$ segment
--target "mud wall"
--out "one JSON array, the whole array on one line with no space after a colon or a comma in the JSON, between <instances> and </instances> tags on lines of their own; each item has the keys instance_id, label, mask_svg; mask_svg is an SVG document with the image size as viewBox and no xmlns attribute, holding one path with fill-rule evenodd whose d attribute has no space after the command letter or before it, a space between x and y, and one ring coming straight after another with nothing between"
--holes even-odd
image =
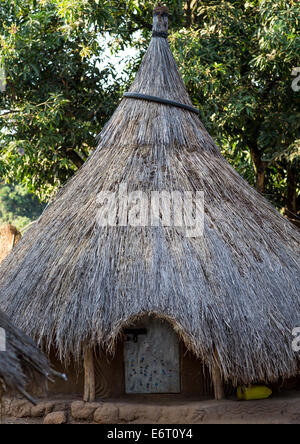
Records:
<instances>
[{"instance_id":1,"label":"mud wall","mask_svg":"<svg viewBox=\"0 0 300 444\"><path fill-rule=\"evenodd\" d=\"M11 251L12 249L21 238L21 235L17 229L13 226L9 224L0 227L0 263L2 262Z\"/></svg>"},{"instance_id":2,"label":"mud wall","mask_svg":"<svg viewBox=\"0 0 300 444\"><path fill-rule=\"evenodd\" d=\"M114 357L107 356L101 349L95 350L95 364L96 394L97 398L113 399L125 396L125 390L124 351L124 346L121 341L117 346ZM209 372L195 356L188 352L181 342L180 348L181 386L181 393L173 396L193 397L198 399L205 398L211 398L213 395L213 391ZM83 364L79 365L72 362L66 367L56 358L54 349L50 354L50 359L53 366L57 371L66 373L69 381L58 380L53 384L49 383L49 394L61 394L78 395L82 396L84 384ZM147 395L143 394L142 396L160 397L160 394L155 394ZM135 396L139 395L126 395L126 397Z\"/></svg>"}]
</instances>

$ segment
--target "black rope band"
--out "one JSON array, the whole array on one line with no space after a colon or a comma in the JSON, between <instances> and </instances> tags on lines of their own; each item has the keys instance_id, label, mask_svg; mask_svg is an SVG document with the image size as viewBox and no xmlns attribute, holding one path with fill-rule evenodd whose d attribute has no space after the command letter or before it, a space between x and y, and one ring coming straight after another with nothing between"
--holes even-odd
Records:
<instances>
[{"instance_id":1,"label":"black rope band","mask_svg":"<svg viewBox=\"0 0 300 444\"><path fill-rule=\"evenodd\" d=\"M153 14L153 16L160 15L162 17L168 17L169 15L166 11L164 12L158 11L154 11Z\"/></svg>"},{"instance_id":2,"label":"black rope band","mask_svg":"<svg viewBox=\"0 0 300 444\"><path fill-rule=\"evenodd\" d=\"M189 105L177 102L172 100L160 98L161 97L152 96L138 93L130 92L126 92L124 95L125 98L133 98L143 100L153 101L154 102L163 104L173 106L187 110L195 113L199 116L199 110L196 108Z\"/></svg>"},{"instance_id":3,"label":"black rope band","mask_svg":"<svg viewBox=\"0 0 300 444\"><path fill-rule=\"evenodd\" d=\"M167 40L168 34L165 32L153 31L152 33L152 37L159 37L166 38Z\"/></svg>"}]
</instances>

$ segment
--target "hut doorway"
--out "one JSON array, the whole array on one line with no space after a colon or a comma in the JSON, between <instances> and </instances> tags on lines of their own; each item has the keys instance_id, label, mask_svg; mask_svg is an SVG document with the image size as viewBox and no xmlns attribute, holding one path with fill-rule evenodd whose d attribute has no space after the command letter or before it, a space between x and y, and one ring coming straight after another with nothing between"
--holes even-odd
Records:
<instances>
[{"instance_id":1,"label":"hut doorway","mask_svg":"<svg viewBox=\"0 0 300 444\"><path fill-rule=\"evenodd\" d=\"M125 369L125 391L128 394L173 393L180 393L180 353L178 336L169 324L162 320L155 318L148 318L125 329L124 359Z\"/></svg>"}]
</instances>

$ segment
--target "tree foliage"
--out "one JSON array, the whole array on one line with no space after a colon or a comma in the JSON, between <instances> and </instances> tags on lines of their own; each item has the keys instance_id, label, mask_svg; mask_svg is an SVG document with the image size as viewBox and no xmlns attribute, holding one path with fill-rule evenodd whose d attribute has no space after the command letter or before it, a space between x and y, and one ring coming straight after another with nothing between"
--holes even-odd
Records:
<instances>
[{"instance_id":1,"label":"tree foliage","mask_svg":"<svg viewBox=\"0 0 300 444\"><path fill-rule=\"evenodd\" d=\"M294 67L300 65L299 8L298 4L290 1L268 1L226 2L194 2L192 26L172 34L172 44L186 83L195 103L200 107L203 121L222 146L225 138L231 146L235 146L236 157L238 161L238 151L249 150L256 177L256 185L260 192L271 191L271 196L276 202L279 196L270 189L270 180L274 173L274 166L278 165L281 169L297 162L300 151L300 134L299 130L300 112L300 94L293 90L291 86L293 80L292 73ZM265 185L265 176L267 168L267 182Z\"/></svg>"},{"instance_id":2,"label":"tree foliage","mask_svg":"<svg viewBox=\"0 0 300 444\"><path fill-rule=\"evenodd\" d=\"M45 205L41 204L35 196L27 192L23 186L11 184L0 184L0 224L10 223L16 226L20 230L39 217Z\"/></svg>"},{"instance_id":3,"label":"tree foliage","mask_svg":"<svg viewBox=\"0 0 300 444\"><path fill-rule=\"evenodd\" d=\"M119 84L109 82L110 78L116 76L112 66L101 67L100 63L103 52L103 48L97 37L97 31L81 21L67 22L62 14L70 14L73 20L77 19L76 8L63 8L62 2L35 2L30 0L12 2L3 0L0 16L1 53L6 72L6 92L0 95L0 106L4 111L0 117L0 127L2 131L0 142L1 156L1 176L25 183L29 189L38 193L40 197L47 198L81 166L93 147L95 134L109 118L115 107L119 96Z\"/></svg>"}]
</instances>

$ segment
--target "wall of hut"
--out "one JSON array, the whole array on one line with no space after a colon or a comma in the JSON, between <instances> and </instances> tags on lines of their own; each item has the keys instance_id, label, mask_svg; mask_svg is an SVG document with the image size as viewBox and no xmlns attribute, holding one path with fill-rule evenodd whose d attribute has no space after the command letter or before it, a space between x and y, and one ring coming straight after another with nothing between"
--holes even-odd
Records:
<instances>
[{"instance_id":1,"label":"wall of hut","mask_svg":"<svg viewBox=\"0 0 300 444\"><path fill-rule=\"evenodd\" d=\"M96 399L103 399L129 397L136 396L136 394L126 394L125 385L125 379L124 342L120 341L116 348L114 357L107 356L104 351L99 348L94 351L95 380L96 390ZM213 388L208 369L192 354L187 350L183 343L180 343L180 392L177 394L171 394L168 396L190 397L194 397L198 399L213 398ZM66 367L58 360L54 348L50 354L50 359L53 366L60 372L66 373L68 379L67 382L58 380L53 384L49 384L49 394L55 394L75 395L82 396L84 384L83 363L76 364L72 362ZM154 394L142 394L138 396L155 397L161 397L160 393Z\"/></svg>"},{"instance_id":2,"label":"wall of hut","mask_svg":"<svg viewBox=\"0 0 300 444\"><path fill-rule=\"evenodd\" d=\"M0 263L2 262L21 238L21 233L13 226L9 224L0 227Z\"/></svg>"}]
</instances>

